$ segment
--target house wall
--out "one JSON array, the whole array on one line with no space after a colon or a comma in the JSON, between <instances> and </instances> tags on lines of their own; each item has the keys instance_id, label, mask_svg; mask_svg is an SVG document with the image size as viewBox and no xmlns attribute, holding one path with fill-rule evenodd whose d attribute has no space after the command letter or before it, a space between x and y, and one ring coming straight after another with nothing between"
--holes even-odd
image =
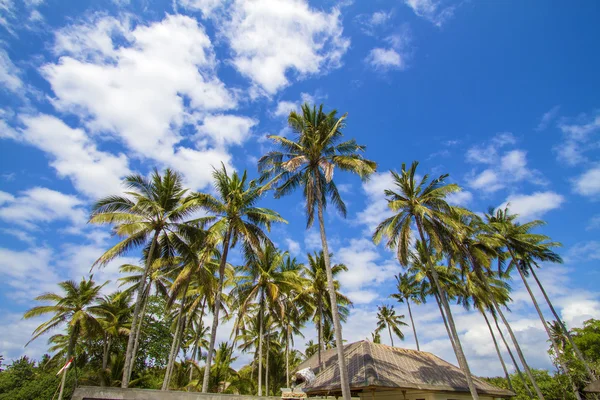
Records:
<instances>
[{"instance_id":1,"label":"house wall","mask_svg":"<svg viewBox=\"0 0 600 400\"><path fill-rule=\"evenodd\" d=\"M360 394L360 399L363 400L470 400L473 398L468 394L440 393L436 392L412 390L406 390L405 396L401 390L397 391L368 392ZM479 396L480 400L494 400L494 398L489 396Z\"/></svg>"}]
</instances>

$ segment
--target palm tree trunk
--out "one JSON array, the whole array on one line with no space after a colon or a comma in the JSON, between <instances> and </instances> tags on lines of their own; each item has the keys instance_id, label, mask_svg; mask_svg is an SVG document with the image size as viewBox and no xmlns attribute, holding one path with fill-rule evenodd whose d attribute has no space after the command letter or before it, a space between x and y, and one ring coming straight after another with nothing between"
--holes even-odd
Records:
<instances>
[{"instance_id":1,"label":"palm tree trunk","mask_svg":"<svg viewBox=\"0 0 600 400\"><path fill-rule=\"evenodd\" d=\"M479 309L484 318L491 336L497 353L499 359L506 377L510 390L516 392L512 384L506 365L504 361L498 344L493 331L490 323L484 310L483 309Z\"/></svg>"},{"instance_id":2,"label":"palm tree trunk","mask_svg":"<svg viewBox=\"0 0 600 400\"><path fill-rule=\"evenodd\" d=\"M445 292L439 282L439 278L436 270L431 264L430 258L428 259L427 264L428 269L430 270L437 290L442 301L443 308L444 308L450 329L455 340L455 352L458 363L465 376L471 395L474 400L480 400L474 383L472 377L468 363L463 351L459 336L458 335L449 304L445 295ZM423 246L427 243L424 236L420 220L417 218L417 226Z\"/></svg>"},{"instance_id":3,"label":"palm tree trunk","mask_svg":"<svg viewBox=\"0 0 600 400\"><path fill-rule=\"evenodd\" d=\"M262 353L263 341L263 322L264 304L264 300L262 292L261 293L259 316L259 338L258 361L259 362L258 369L258 396L262 396L262 357L263 351Z\"/></svg>"},{"instance_id":4,"label":"palm tree trunk","mask_svg":"<svg viewBox=\"0 0 600 400\"><path fill-rule=\"evenodd\" d=\"M334 325L334 329L336 341L336 348L340 373L340 381L343 400L351 400L351 395L348 377L348 373L344 355L344 351L342 335L342 331L337 304L337 299L332 271L330 261L323 214L323 204L321 192L320 182L316 182L316 195L318 202L318 215L320 231L327 277L328 288L331 304L331 311Z\"/></svg>"},{"instance_id":5,"label":"palm tree trunk","mask_svg":"<svg viewBox=\"0 0 600 400\"><path fill-rule=\"evenodd\" d=\"M417 334L416 329L413 318L411 308L409 299L408 298L406 299L410 318L416 344L418 352L419 350L420 352L420 348Z\"/></svg>"},{"instance_id":6,"label":"palm tree trunk","mask_svg":"<svg viewBox=\"0 0 600 400\"><path fill-rule=\"evenodd\" d=\"M202 392L207 394L210 374L210 370L215 343L218 323L219 323L219 314L221 302L221 298L223 287L224 277L231 234L231 227L229 227L225 236L223 244L223 248L219 270L219 279L215 301L213 316L213 322L211 328L211 332L208 351L207 354L202 388Z\"/></svg>"},{"instance_id":7,"label":"palm tree trunk","mask_svg":"<svg viewBox=\"0 0 600 400\"><path fill-rule=\"evenodd\" d=\"M497 319L496 314L492 309L491 312L495 325L504 344L511 359L516 371L520 378L522 382L530 397L534 396L530 389L526 379L521 370L503 333L500 327Z\"/></svg>"},{"instance_id":8,"label":"palm tree trunk","mask_svg":"<svg viewBox=\"0 0 600 400\"><path fill-rule=\"evenodd\" d=\"M142 306L144 292L147 278L153 263L153 258L160 231L156 230L153 237L146 261L143 276L138 290L138 294L131 323L133 327L137 326ZM130 333L127 346L121 388L128 388L130 378L133 367L135 357L134 356L134 351L138 338Z\"/></svg>"},{"instance_id":9,"label":"palm tree trunk","mask_svg":"<svg viewBox=\"0 0 600 400\"><path fill-rule=\"evenodd\" d=\"M175 333L173 339L164 378L161 390L168 390L169 385L171 380L175 360L179 351L180 338L182 337L183 333L183 326L185 318L183 314L184 314L185 303L186 299L187 291L189 287L189 279L185 286L177 318L177 324Z\"/></svg>"},{"instance_id":10,"label":"palm tree trunk","mask_svg":"<svg viewBox=\"0 0 600 400\"><path fill-rule=\"evenodd\" d=\"M190 379L190 384L193 378L193 366L194 368L193 361L195 360L199 362L201 359L201 347L200 343L202 338L203 320L204 312L207 300L207 295L203 299L200 313L200 317L195 339L195 348L192 354L192 362L190 366Z\"/></svg>"},{"instance_id":11,"label":"palm tree trunk","mask_svg":"<svg viewBox=\"0 0 600 400\"><path fill-rule=\"evenodd\" d=\"M388 322L387 326L388 324L388 331L390 338L391 342L391 346L394 347L392 334L391 331L390 325Z\"/></svg>"},{"instance_id":12,"label":"palm tree trunk","mask_svg":"<svg viewBox=\"0 0 600 400\"><path fill-rule=\"evenodd\" d=\"M286 347L285 351L286 363L286 387L290 388L289 368L289 352L290 332L290 327L288 322L288 324L286 334Z\"/></svg>"},{"instance_id":13,"label":"palm tree trunk","mask_svg":"<svg viewBox=\"0 0 600 400\"><path fill-rule=\"evenodd\" d=\"M69 344L67 349L66 362L68 363L72 356L74 351L76 337L77 335L74 329L72 329L69 340ZM59 393L58 400L62 400L65 386L66 382L66 379L68 368L65 368L63 371L61 381Z\"/></svg>"},{"instance_id":14,"label":"palm tree trunk","mask_svg":"<svg viewBox=\"0 0 600 400\"><path fill-rule=\"evenodd\" d=\"M446 319L444 311L441 304L441 301L437 293L433 292L441 315L450 341L454 352L456 353L456 349L455 342L453 336Z\"/></svg>"},{"instance_id":15,"label":"palm tree trunk","mask_svg":"<svg viewBox=\"0 0 600 400\"><path fill-rule=\"evenodd\" d=\"M510 325L506 319L498 304L494 301L494 305L496 310L501 318L507 329L512 340L518 355L524 368L526 373L530 380L539 399L544 400L544 397L526 361L519 344Z\"/></svg>"},{"instance_id":16,"label":"palm tree trunk","mask_svg":"<svg viewBox=\"0 0 600 400\"><path fill-rule=\"evenodd\" d=\"M133 333L135 336L135 343L132 357L132 363L134 363L136 358L139 347L140 338L143 321L147 307L149 299L150 288L151 282L147 283L143 303L139 318L139 322L135 328ZM130 332L131 335L131 329Z\"/></svg>"},{"instance_id":17,"label":"palm tree trunk","mask_svg":"<svg viewBox=\"0 0 600 400\"><path fill-rule=\"evenodd\" d=\"M317 329L318 329L318 357L319 367L321 371L323 367L322 356L322 349L324 340L323 339L323 307L322 300L319 296L318 303L318 311L319 309L318 325Z\"/></svg>"},{"instance_id":18,"label":"palm tree trunk","mask_svg":"<svg viewBox=\"0 0 600 400\"><path fill-rule=\"evenodd\" d=\"M583 364L585 368L587 373L593 382L595 380L595 376L591 368L585 359L583 355L578 347L573 340L572 336L562 320L557 313L544 288L537 276L535 272L533 267L529 265L530 270L547 303L551 311L554 316L556 321L558 321L562 329L568 340L575 352L577 357Z\"/></svg>"},{"instance_id":19,"label":"palm tree trunk","mask_svg":"<svg viewBox=\"0 0 600 400\"><path fill-rule=\"evenodd\" d=\"M269 331L267 331L266 336L267 341L266 342L266 359L265 378L265 395L269 397L269 360L270 340Z\"/></svg>"},{"instance_id":20,"label":"palm tree trunk","mask_svg":"<svg viewBox=\"0 0 600 400\"><path fill-rule=\"evenodd\" d=\"M522 270L513 255L513 260L527 290L532 300L532 301L544 328L550 340L555 353L557 355L556 359L560 366L564 374L568 376L569 370L559 357L559 349L553 335L551 333L542 312L536 299L528 283ZM575 394L576 398L580 399L579 393L576 389ZM512 250L511 253L512 256Z\"/></svg>"}]
</instances>

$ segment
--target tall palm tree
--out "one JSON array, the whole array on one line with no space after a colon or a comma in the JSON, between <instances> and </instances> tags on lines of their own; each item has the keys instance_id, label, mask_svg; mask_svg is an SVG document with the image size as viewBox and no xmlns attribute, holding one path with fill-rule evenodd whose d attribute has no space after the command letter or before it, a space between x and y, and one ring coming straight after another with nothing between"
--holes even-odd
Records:
<instances>
[{"instance_id":1,"label":"tall palm tree","mask_svg":"<svg viewBox=\"0 0 600 400\"><path fill-rule=\"evenodd\" d=\"M451 214L457 210L446 202L446 196L452 193L460 191L460 187L455 184L445 184L448 175L442 175L430 181L428 174L420 179L415 177L418 164L415 160L408 170L404 163L400 174L391 171L394 182L394 190L390 189L385 190L389 208L395 214L380 223L373 234L373 240L377 245L384 237L388 238L386 246L397 250L398 259L402 265L409 265L409 250L411 243L411 228L412 224L416 225L420 240L430 252L437 251L441 252L445 250L445 246L454 231L460 230L461 226L452 219ZM475 400L479 399L471 374L467 360L464 354L447 298L445 293L439 282L439 275L429 260L427 266L441 302L453 337L455 352L459 365L465 376L471 395Z\"/></svg>"},{"instance_id":2,"label":"tall palm tree","mask_svg":"<svg viewBox=\"0 0 600 400\"><path fill-rule=\"evenodd\" d=\"M306 279L306 282L297 298L306 310L308 318L312 320L315 325L317 330L318 346L318 361L320 366L322 366L321 350L324 346L323 336L324 326L327 322L333 324L333 316L331 302L331 297L327 295L328 289L326 265L323 251L307 254L308 264L303 266L303 274ZM339 292L339 283L335 278L339 273L347 271L347 267L343 264L336 264L331 267L331 272L334 279L335 295L337 312L341 319L345 320L350 312L348 307L352 306L351 300Z\"/></svg>"},{"instance_id":3,"label":"tall palm tree","mask_svg":"<svg viewBox=\"0 0 600 400\"><path fill-rule=\"evenodd\" d=\"M304 104L300 113L291 112L288 119L289 126L295 133L294 140L272 135L268 137L281 149L268 153L259 160L258 165L264 179L272 178L271 184L276 185L275 197L279 198L290 193L298 187L302 187L305 200L307 227L311 226L314 220L314 213L316 208L319 223L320 233L326 268L329 294L332 307L340 373L341 389L344 400L350 400L351 395L343 350L342 331L337 309L336 290L334 285L323 214L330 200L342 215L346 216L346 207L333 180L333 176L335 168L359 175L363 179L367 179L376 169L376 163L366 159L361 155L365 150L366 146L358 145L354 139L342 141L342 130L345 125L346 114L338 118L336 109L326 114L323 110L323 104L318 107Z\"/></svg>"},{"instance_id":4,"label":"tall palm tree","mask_svg":"<svg viewBox=\"0 0 600 400\"><path fill-rule=\"evenodd\" d=\"M141 311L147 279L154 261L160 256L167 258L174 256L182 244L178 233L184 234L195 229L184 221L189 215L197 210L199 206L187 200L187 191L183 186L181 175L167 168L162 175L155 169L149 179L139 175L127 176L122 183L128 190L122 195L112 195L99 200L93 205L89 223L112 225L114 234L124 239L106 252L94 263L93 267L106 265L110 261L138 247L144 246L145 263L143 275L139 286L131 325L136 328ZM139 339L136 335L129 335L125 359L122 383L123 389L128 387L134 363L134 350Z\"/></svg>"},{"instance_id":5,"label":"tall palm tree","mask_svg":"<svg viewBox=\"0 0 600 400\"><path fill-rule=\"evenodd\" d=\"M241 242L247 255L259 248L261 243L271 243L262 228L269 230L272 222L287 222L277 213L270 209L255 207L265 189L255 180L248 181L246 170L241 176L236 171L229 175L224 165L219 169L215 169L213 173L214 185L217 195L216 197L205 193L197 193L192 196L191 203L207 211L211 215L197 220L202 226L209 225L207 242L216 243L218 239L222 241L221 260L218 273L219 279L215 297L215 301L211 331L202 388L203 393L208 392L211 365L217 331L225 271L229 249Z\"/></svg>"},{"instance_id":6,"label":"tall palm tree","mask_svg":"<svg viewBox=\"0 0 600 400\"><path fill-rule=\"evenodd\" d=\"M302 282L297 270L291 270L285 269L285 258L287 254L279 251L270 243L266 243L252 252L246 254L246 261L244 266L240 268L240 278L232 293L239 317L245 315L252 304L258 304L259 322L259 363L258 396L262 396L262 380L261 376L262 366L262 354L265 320L268 313L275 315L280 321L285 318L287 294L300 290Z\"/></svg>"},{"instance_id":7,"label":"tall palm tree","mask_svg":"<svg viewBox=\"0 0 600 400\"><path fill-rule=\"evenodd\" d=\"M508 206L503 209L494 210L490 209L485 216L487 221L486 227L487 233L507 251L510 261L508 272L512 269L517 270L531 299L554 350L558 354L559 350L545 318L535 296L532 291L526 278L530 264L536 260L555 262L562 262L562 258L550 248L562 245L556 242L551 242L549 237L531 232L534 228L544 225L544 221L536 220L521 224L516 222L517 214L509 215ZM568 368L559 358L558 360L564 373L568 373ZM576 397L580 399L579 392L575 390ZM594 378L590 369L590 377Z\"/></svg>"},{"instance_id":8,"label":"tall palm tree","mask_svg":"<svg viewBox=\"0 0 600 400\"><path fill-rule=\"evenodd\" d=\"M97 316L96 318L102 328L103 338L103 345L102 368L100 374L102 386L104 386L107 371L111 348L114 340L122 336L126 336L130 334L131 326L131 317L132 309L130 305L131 299L130 293L118 291L99 299L97 307L96 305L93 310Z\"/></svg>"},{"instance_id":9,"label":"tall palm tree","mask_svg":"<svg viewBox=\"0 0 600 400\"><path fill-rule=\"evenodd\" d=\"M400 273L395 277L397 282L396 286L397 292L389 296L395 299L400 303L406 302L408 309L414 336L418 352L420 350L416 327L414 322L410 304L411 300L416 304L420 304L424 302L423 291L420 282L418 282L414 274L407 272Z\"/></svg>"},{"instance_id":10,"label":"tall palm tree","mask_svg":"<svg viewBox=\"0 0 600 400\"><path fill-rule=\"evenodd\" d=\"M100 292L105 284L98 286L91 276L88 280L84 278L78 283L70 280L58 283L62 290L63 294L48 293L35 297L36 301L50 302L52 304L33 307L24 313L24 318L28 319L42 315L52 314L51 318L36 328L33 333L32 338L27 344L53 329L66 324L68 342L66 356L67 364L74 355L74 350L78 340L82 334L98 331L100 327L93 313L95 304L100 300ZM58 400L62 400L68 368L62 374Z\"/></svg>"},{"instance_id":11,"label":"tall palm tree","mask_svg":"<svg viewBox=\"0 0 600 400\"><path fill-rule=\"evenodd\" d=\"M377 317L378 321L377 326L375 332L378 333L387 328L389 334L392 348L394 346L392 332L402 340L404 340L404 335L399 326L409 326L403 322L404 315L396 315L395 311L393 306L382 305L384 306L378 306L378 312Z\"/></svg>"}]
</instances>

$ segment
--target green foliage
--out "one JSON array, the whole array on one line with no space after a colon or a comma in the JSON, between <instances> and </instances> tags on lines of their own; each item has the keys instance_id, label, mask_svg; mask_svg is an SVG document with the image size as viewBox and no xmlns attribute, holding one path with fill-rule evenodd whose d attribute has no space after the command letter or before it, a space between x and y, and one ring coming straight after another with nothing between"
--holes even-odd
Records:
<instances>
[{"instance_id":1,"label":"green foliage","mask_svg":"<svg viewBox=\"0 0 600 400\"><path fill-rule=\"evenodd\" d=\"M142 369L145 367L153 367L164 368L167 362L172 339L172 334L169 328L172 322L166 320L166 302L165 298L157 296L151 296L148 301L147 312L142 326L141 339L136 361L136 365Z\"/></svg>"},{"instance_id":2,"label":"green foliage","mask_svg":"<svg viewBox=\"0 0 600 400\"><path fill-rule=\"evenodd\" d=\"M572 392L568 381L568 377L559 374L551 375L548 371L532 369L532 373L546 400L574 400L575 396ZM523 383L517 374L512 374L510 377L517 395L513 400L529 400L532 398L528 395ZM482 378L485 380L498 387L510 390L506 379L502 377L494 377L492 378Z\"/></svg>"},{"instance_id":3,"label":"green foliage","mask_svg":"<svg viewBox=\"0 0 600 400\"><path fill-rule=\"evenodd\" d=\"M0 400L44 400L51 399L59 387L60 379L56 374L57 370L48 371L43 368L41 362L37 364L26 356L14 361L8 368L0 373ZM71 394L74 389L75 377L73 370L69 370L67 378L65 393L65 398L70 398Z\"/></svg>"}]
</instances>

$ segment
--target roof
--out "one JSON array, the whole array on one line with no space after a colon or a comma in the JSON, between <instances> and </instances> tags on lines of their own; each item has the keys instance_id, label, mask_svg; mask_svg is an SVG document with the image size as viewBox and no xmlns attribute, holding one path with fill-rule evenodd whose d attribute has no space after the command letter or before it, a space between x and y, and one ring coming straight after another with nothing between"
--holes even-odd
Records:
<instances>
[{"instance_id":1,"label":"roof","mask_svg":"<svg viewBox=\"0 0 600 400\"><path fill-rule=\"evenodd\" d=\"M399 389L409 389L454 392L469 392L465 376L459 368L445 361L431 353L377 344L365 340L345 345L344 350L349 375L351 390L356 391L368 389L382 390ZM309 385L304 385L303 390L309 394L319 394L340 391L340 382L336 348L322 352L323 370L319 369L317 353L298 366L297 370L309 368L314 371L317 379ZM475 384L479 393L501 397L507 397L516 396L513 392L496 387L480 379L474 377Z\"/></svg>"}]
</instances>

